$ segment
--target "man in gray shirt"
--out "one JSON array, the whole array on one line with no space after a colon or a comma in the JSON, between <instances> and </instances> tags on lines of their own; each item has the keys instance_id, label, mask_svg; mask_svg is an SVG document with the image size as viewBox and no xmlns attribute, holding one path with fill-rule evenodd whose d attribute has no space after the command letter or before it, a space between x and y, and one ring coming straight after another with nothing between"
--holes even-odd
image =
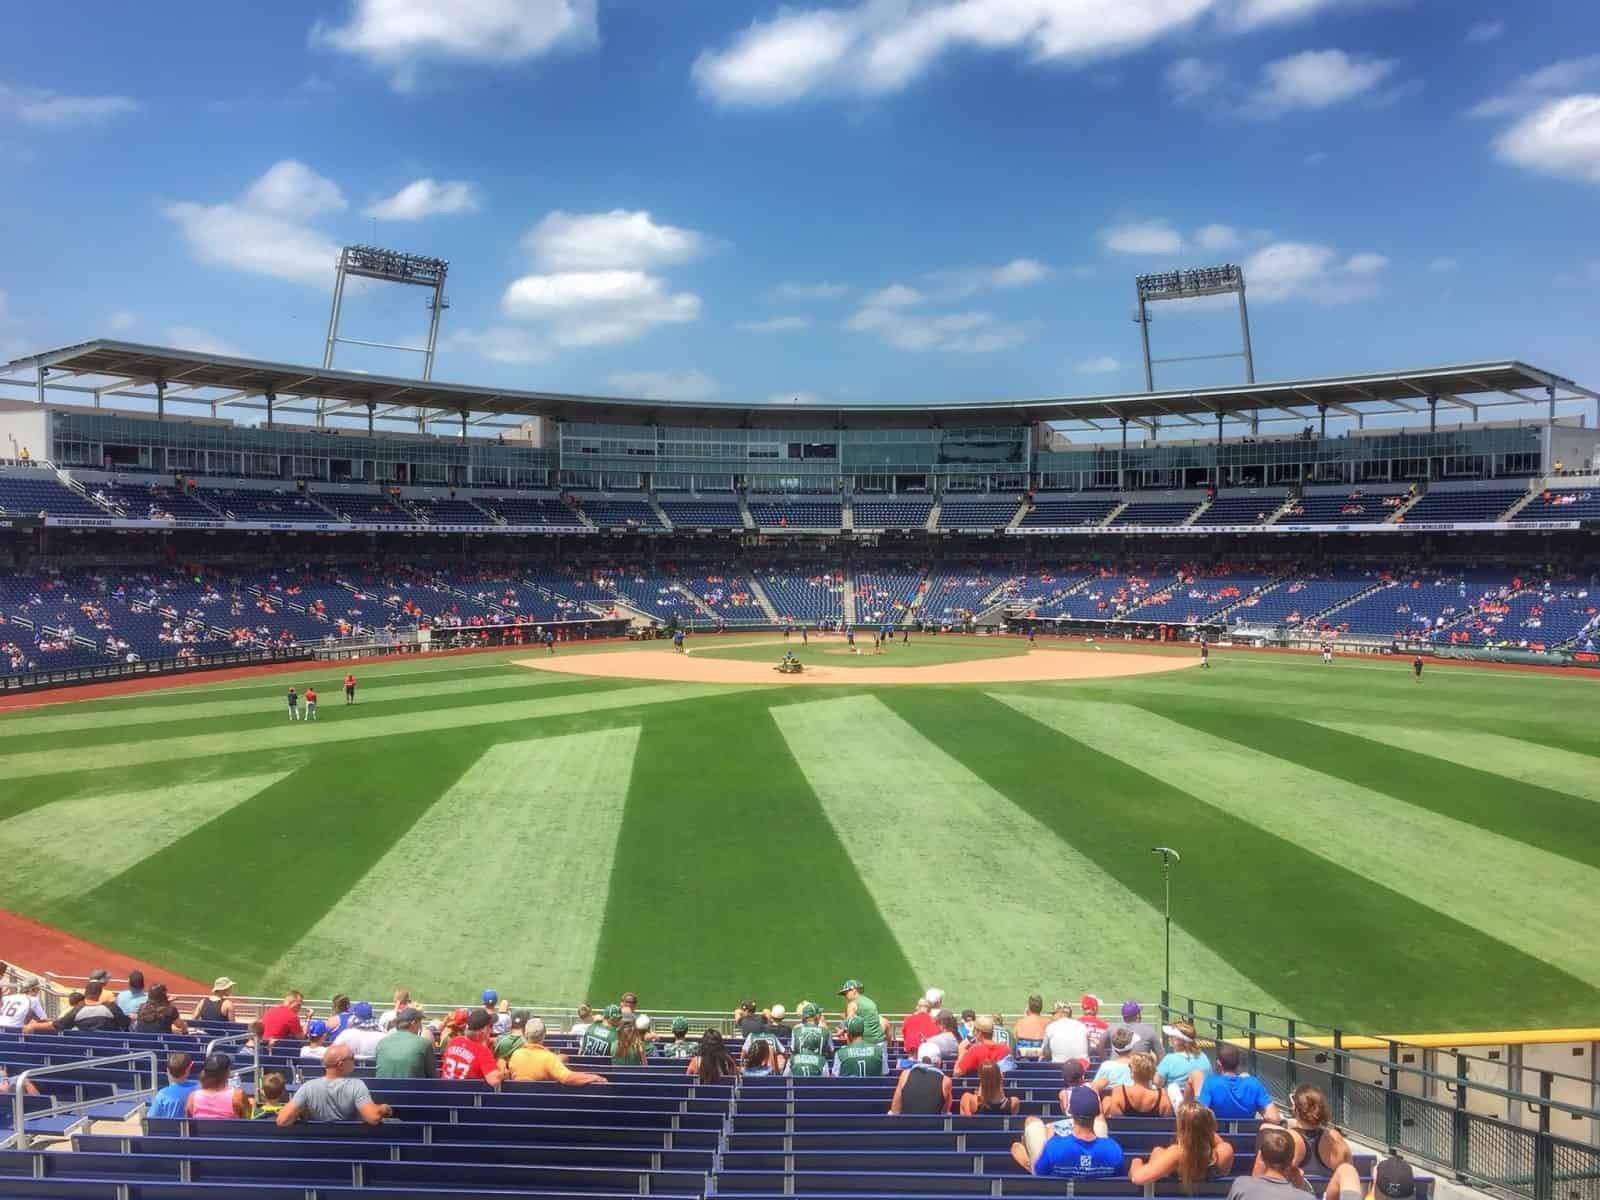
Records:
<instances>
[{"instance_id":1,"label":"man in gray shirt","mask_svg":"<svg viewBox=\"0 0 1600 1200\"><path fill-rule=\"evenodd\" d=\"M1122 1022L1111 1030L1113 1040L1118 1030L1127 1028L1133 1036L1132 1053L1144 1052L1154 1054L1159 1058L1159 1041L1157 1033L1153 1026L1142 1021L1142 1007L1137 1001L1129 1000L1122 1005Z\"/></svg>"},{"instance_id":2,"label":"man in gray shirt","mask_svg":"<svg viewBox=\"0 0 1600 1200\"><path fill-rule=\"evenodd\" d=\"M1294 1200L1303 1195L1314 1195L1314 1190L1294 1163L1296 1148L1292 1134L1281 1125L1265 1125L1259 1130L1256 1148L1256 1175L1235 1178L1228 1193L1227 1200ZM1345 1161L1334 1172L1323 1196L1340 1200L1361 1200L1362 1190L1359 1178L1353 1165Z\"/></svg>"},{"instance_id":3,"label":"man in gray shirt","mask_svg":"<svg viewBox=\"0 0 1600 1200\"><path fill-rule=\"evenodd\" d=\"M347 1121L357 1119L374 1126L393 1113L390 1105L374 1102L366 1083L354 1076L355 1058L349 1046L335 1044L324 1056L325 1077L305 1082L276 1117L277 1125L287 1127L303 1119L315 1122Z\"/></svg>"}]
</instances>

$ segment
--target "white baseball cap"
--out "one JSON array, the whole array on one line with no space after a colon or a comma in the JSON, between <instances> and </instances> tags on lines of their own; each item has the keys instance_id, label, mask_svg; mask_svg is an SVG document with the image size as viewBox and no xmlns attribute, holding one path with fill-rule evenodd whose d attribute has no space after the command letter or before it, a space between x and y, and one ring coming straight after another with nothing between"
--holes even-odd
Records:
<instances>
[{"instance_id":1,"label":"white baseball cap","mask_svg":"<svg viewBox=\"0 0 1600 1200\"><path fill-rule=\"evenodd\" d=\"M936 1007L942 1006L944 999L944 994L942 990L936 987L931 987L925 992L924 1001L932 1007Z\"/></svg>"}]
</instances>

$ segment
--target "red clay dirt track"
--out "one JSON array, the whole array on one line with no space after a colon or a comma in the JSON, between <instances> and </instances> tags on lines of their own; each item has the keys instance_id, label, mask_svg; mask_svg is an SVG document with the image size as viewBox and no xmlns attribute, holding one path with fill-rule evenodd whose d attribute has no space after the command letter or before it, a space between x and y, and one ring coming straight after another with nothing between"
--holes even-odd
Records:
<instances>
[{"instance_id":1,"label":"red clay dirt track","mask_svg":"<svg viewBox=\"0 0 1600 1200\"><path fill-rule=\"evenodd\" d=\"M211 984L166 971L146 961L130 957L71 936L9 911L0 910L0 959L35 973L53 972L59 975L81 979L97 969L107 969L114 980L125 980L130 969L142 969L148 985L164 981L172 993L207 994Z\"/></svg>"}]
</instances>

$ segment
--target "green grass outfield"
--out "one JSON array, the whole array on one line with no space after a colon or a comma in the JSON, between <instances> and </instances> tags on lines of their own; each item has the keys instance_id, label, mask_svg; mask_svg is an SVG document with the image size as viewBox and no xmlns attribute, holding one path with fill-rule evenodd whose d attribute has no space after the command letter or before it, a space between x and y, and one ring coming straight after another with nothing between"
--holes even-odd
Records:
<instances>
[{"instance_id":1,"label":"green grass outfield","mask_svg":"<svg viewBox=\"0 0 1600 1200\"><path fill-rule=\"evenodd\" d=\"M380 997L402 982L429 1001L461 998L492 985L519 1002L572 1003L638 989L647 1007L729 1008L745 995L791 1005L857 975L885 1008L904 1009L926 985L943 985L955 1005L1016 1011L1026 993L1154 997L1162 980L1161 878L1151 845L1175 846L1174 989L1366 1029L1444 1029L1592 1023L1600 1012L1600 740L1595 736L1600 679L1432 667L1418 686L1405 662L1216 652L1214 668L1083 683L899 686L721 686L559 676L512 665L517 653L401 660L362 668L359 705L344 707L339 666L0 714L0 906L202 979L226 971L252 994L296 986ZM918 661L1018 652L1019 643L912 639ZM320 723L289 724L281 695L310 681L324 696ZM697 653L775 660L781 647L723 644L692 638ZM870 665L908 665L900 647Z\"/></svg>"}]
</instances>

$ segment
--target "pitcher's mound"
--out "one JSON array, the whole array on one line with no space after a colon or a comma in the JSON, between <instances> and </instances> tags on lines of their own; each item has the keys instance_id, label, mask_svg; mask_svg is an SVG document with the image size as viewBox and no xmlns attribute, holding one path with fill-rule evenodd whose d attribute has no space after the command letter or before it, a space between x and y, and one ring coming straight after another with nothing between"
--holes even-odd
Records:
<instances>
[{"instance_id":1,"label":"pitcher's mound","mask_svg":"<svg viewBox=\"0 0 1600 1200\"><path fill-rule=\"evenodd\" d=\"M1031 649L1023 654L911 667L814 665L817 655L798 654L805 668L797 675L781 675L772 668L783 650L775 648L773 664L679 653L668 648L572 654L516 660L518 666L582 676L725 684L844 685L999 683L1109 678L1173 671L1196 665L1195 658L1130 652L1098 652L1091 648Z\"/></svg>"}]
</instances>

